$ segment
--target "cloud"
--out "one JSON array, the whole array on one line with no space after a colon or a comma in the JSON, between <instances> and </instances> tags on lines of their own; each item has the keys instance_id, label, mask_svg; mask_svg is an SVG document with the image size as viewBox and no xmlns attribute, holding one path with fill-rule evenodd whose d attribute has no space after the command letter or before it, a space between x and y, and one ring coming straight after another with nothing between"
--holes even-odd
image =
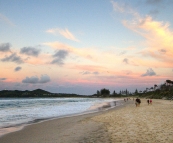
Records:
<instances>
[{"instance_id":1,"label":"cloud","mask_svg":"<svg viewBox=\"0 0 173 143\"><path fill-rule=\"evenodd\" d=\"M126 51L123 51L119 53L120 56L126 54Z\"/></svg>"},{"instance_id":2,"label":"cloud","mask_svg":"<svg viewBox=\"0 0 173 143\"><path fill-rule=\"evenodd\" d=\"M16 71L16 72L21 70L22 68L18 66L19 67L17 67L13 70Z\"/></svg>"},{"instance_id":3,"label":"cloud","mask_svg":"<svg viewBox=\"0 0 173 143\"><path fill-rule=\"evenodd\" d=\"M17 56L16 53L14 53L9 56L4 57L6 58L1 59L1 61L6 62L14 62L19 64L24 62L23 61L20 56Z\"/></svg>"},{"instance_id":4,"label":"cloud","mask_svg":"<svg viewBox=\"0 0 173 143\"><path fill-rule=\"evenodd\" d=\"M50 29L45 32L49 33L54 34L56 35L57 33L61 35L67 39L78 42L80 41L67 29L62 30L64 29L55 28L53 29Z\"/></svg>"},{"instance_id":5,"label":"cloud","mask_svg":"<svg viewBox=\"0 0 173 143\"><path fill-rule=\"evenodd\" d=\"M167 65L171 65L173 61L173 47L172 49L173 41L173 33L170 27L170 26L169 22L159 21L154 20L150 15L141 16L138 12L135 11L126 4L117 3L112 1L112 3L114 11L119 12L125 15L123 18L127 18L126 14L127 16L128 14L128 19L124 20L122 20L122 24L127 28L145 38L145 41L142 41L142 47L146 47L139 52L138 53L143 61L143 63L147 63L149 59L144 57L149 57L151 58L151 62L160 61L161 65L164 65L165 68ZM149 3L161 3L161 1L153 0L149 1L147 2ZM138 56L137 54L135 58L134 56L133 59L136 63L139 63ZM122 61L126 63L127 63L127 60ZM155 65L150 65L153 66Z\"/></svg>"},{"instance_id":6,"label":"cloud","mask_svg":"<svg viewBox=\"0 0 173 143\"><path fill-rule=\"evenodd\" d=\"M98 75L100 73L96 71L92 73L95 75Z\"/></svg>"},{"instance_id":7,"label":"cloud","mask_svg":"<svg viewBox=\"0 0 173 143\"><path fill-rule=\"evenodd\" d=\"M6 23L11 26L15 26L14 23L13 23L4 15L0 13L0 21L2 21Z\"/></svg>"},{"instance_id":8,"label":"cloud","mask_svg":"<svg viewBox=\"0 0 173 143\"><path fill-rule=\"evenodd\" d=\"M165 54L167 51L164 49L160 49L159 52L163 54Z\"/></svg>"},{"instance_id":9,"label":"cloud","mask_svg":"<svg viewBox=\"0 0 173 143\"><path fill-rule=\"evenodd\" d=\"M68 54L68 51L64 50L60 50L56 52L53 56L54 59L53 60L51 63L54 64L58 64L60 66L64 64L64 60L65 60Z\"/></svg>"},{"instance_id":10,"label":"cloud","mask_svg":"<svg viewBox=\"0 0 173 143\"><path fill-rule=\"evenodd\" d=\"M39 83L39 78L36 76L31 76L33 77L28 78L30 77L26 77L23 81L22 79L22 83L29 83L34 84Z\"/></svg>"},{"instance_id":11,"label":"cloud","mask_svg":"<svg viewBox=\"0 0 173 143\"><path fill-rule=\"evenodd\" d=\"M86 71L82 71L84 72L81 72L81 74L86 75L92 74L97 75L100 73L96 71L94 72Z\"/></svg>"},{"instance_id":12,"label":"cloud","mask_svg":"<svg viewBox=\"0 0 173 143\"><path fill-rule=\"evenodd\" d=\"M91 74L89 71L86 71L82 73L84 75Z\"/></svg>"},{"instance_id":13,"label":"cloud","mask_svg":"<svg viewBox=\"0 0 173 143\"><path fill-rule=\"evenodd\" d=\"M171 45L173 44L173 34L171 30L169 28L169 22L165 23L161 21L157 21L153 20L151 16L146 16L145 18L141 18L141 17L132 22L129 21L123 22L125 26L137 33L144 37L146 39L146 43L147 47L140 53L144 52L149 56L153 58L161 61L167 63L172 63L173 61L172 56L173 58L173 50ZM164 56L163 54L164 52Z\"/></svg>"},{"instance_id":14,"label":"cloud","mask_svg":"<svg viewBox=\"0 0 173 143\"><path fill-rule=\"evenodd\" d=\"M152 10L148 13L151 15L155 15L159 14L159 11L157 10Z\"/></svg>"},{"instance_id":15,"label":"cloud","mask_svg":"<svg viewBox=\"0 0 173 143\"><path fill-rule=\"evenodd\" d=\"M155 76L157 74L151 69L153 68L148 68L150 69L147 69L146 73L141 75L142 76Z\"/></svg>"},{"instance_id":16,"label":"cloud","mask_svg":"<svg viewBox=\"0 0 173 143\"><path fill-rule=\"evenodd\" d=\"M24 47L22 48L21 48L20 52L21 54L25 54L29 56L33 56L37 57L40 53L40 50L32 47Z\"/></svg>"},{"instance_id":17,"label":"cloud","mask_svg":"<svg viewBox=\"0 0 173 143\"><path fill-rule=\"evenodd\" d=\"M42 83L46 83L50 81L50 77L47 75L41 75L40 80L37 76L27 77L21 81L23 82L21 83L28 83L33 84Z\"/></svg>"},{"instance_id":18,"label":"cloud","mask_svg":"<svg viewBox=\"0 0 173 143\"><path fill-rule=\"evenodd\" d=\"M122 13L125 12L125 9L124 6L125 8L124 4L121 4L121 5L117 2L111 1L111 2L113 6L114 11L117 11Z\"/></svg>"},{"instance_id":19,"label":"cloud","mask_svg":"<svg viewBox=\"0 0 173 143\"><path fill-rule=\"evenodd\" d=\"M122 73L126 75L128 75L132 74L132 71L128 70L123 70Z\"/></svg>"},{"instance_id":20,"label":"cloud","mask_svg":"<svg viewBox=\"0 0 173 143\"><path fill-rule=\"evenodd\" d=\"M106 58L102 58L102 56L103 52L99 49L91 48L79 48L73 47L69 45L56 41L56 42L43 43L43 45L49 46L54 49L58 50L62 50L62 49L67 51L69 53L82 58L85 59L92 61L96 61L100 60L101 61L102 59L102 62L105 62L106 59L109 60L109 58L115 58L115 55L111 53L105 53L104 51L104 57Z\"/></svg>"},{"instance_id":21,"label":"cloud","mask_svg":"<svg viewBox=\"0 0 173 143\"><path fill-rule=\"evenodd\" d=\"M129 64L129 62L127 58L124 58L123 61L124 63Z\"/></svg>"},{"instance_id":22,"label":"cloud","mask_svg":"<svg viewBox=\"0 0 173 143\"><path fill-rule=\"evenodd\" d=\"M119 3L112 0L111 2L113 7L113 10L116 12L124 13L131 14L134 16L134 15L138 15L138 13L133 10L127 3Z\"/></svg>"},{"instance_id":23,"label":"cloud","mask_svg":"<svg viewBox=\"0 0 173 143\"><path fill-rule=\"evenodd\" d=\"M0 51L2 52L6 52L10 51L10 47L11 47L10 43L3 43L1 44L0 45Z\"/></svg>"},{"instance_id":24,"label":"cloud","mask_svg":"<svg viewBox=\"0 0 173 143\"><path fill-rule=\"evenodd\" d=\"M6 80L6 78L0 78L0 80Z\"/></svg>"},{"instance_id":25,"label":"cloud","mask_svg":"<svg viewBox=\"0 0 173 143\"><path fill-rule=\"evenodd\" d=\"M105 72L105 70L106 70L104 66L90 65L76 65L72 68L75 69L79 70L84 71L79 73L83 74L85 71L94 72L96 71Z\"/></svg>"},{"instance_id":26,"label":"cloud","mask_svg":"<svg viewBox=\"0 0 173 143\"><path fill-rule=\"evenodd\" d=\"M40 79L39 83L46 83L50 81L50 77L47 75L42 75Z\"/></svg>"}]
</instances>

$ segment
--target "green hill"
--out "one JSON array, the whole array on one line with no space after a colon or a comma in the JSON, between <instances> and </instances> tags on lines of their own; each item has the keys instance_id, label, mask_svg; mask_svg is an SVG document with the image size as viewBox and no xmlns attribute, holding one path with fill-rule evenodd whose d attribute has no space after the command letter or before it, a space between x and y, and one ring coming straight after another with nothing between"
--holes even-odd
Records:
<instances>
[{"instance_id":1,"label":"green hill","mask_svg":"<svg viewBox=\"0 0 173 143\"><path fill-rule=\"evenodd\" d=\"M15 90L4 90L0 91L0 98L18 98L33 97L31 98L38 97L36 98L41 97L86 97L86 96L74 94L58 93L52 93L41 89L37 89L32 91L27 90L23 91Z\"/></svg>"}]
</instances>

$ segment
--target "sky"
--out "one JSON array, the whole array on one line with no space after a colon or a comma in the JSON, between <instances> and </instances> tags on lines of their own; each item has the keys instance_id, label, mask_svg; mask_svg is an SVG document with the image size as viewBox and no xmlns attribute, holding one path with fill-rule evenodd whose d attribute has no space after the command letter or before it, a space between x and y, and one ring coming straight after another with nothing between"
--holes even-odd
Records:
<instances>
[{"instance_id":1,"label":"sky","mask_svg":"<svg viewBox=\"0 0 173 143\"><path fill-rule=\"evenodd\" d=\"M72 0L74 1L65 0L0 0L0 90L32 90L40 88L55 93L71 93L87 95L95 94L99 90L103 88L109 89L111 93L115 90L118 94L120 90L128 90L133 93L136 89L144 90L153 86L161 84L168 79L173 80L173 4L172 0Z\"/></svg>"}]
</instances>

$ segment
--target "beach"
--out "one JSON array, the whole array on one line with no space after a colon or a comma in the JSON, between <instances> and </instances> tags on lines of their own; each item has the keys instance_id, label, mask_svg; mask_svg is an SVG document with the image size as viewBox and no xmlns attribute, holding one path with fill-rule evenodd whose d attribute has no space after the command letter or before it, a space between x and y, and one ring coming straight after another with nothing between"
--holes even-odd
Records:
<instances>
[{"instance_id":1,"label":"beach","mask_svg":"<svg viewBox=\"0 0 173 143\"><path fill-rule=\"evenodd\" d=\"M131 100L127 102L122 101L123 105L108 110L84 115L69 117L58 119L54 119L33 124L29 125L18 131L10 133L0 137L0 143L62 143L101 143L99 142L108 143L117 143L121 142L126 143L156 143L160 142L167 143L173 143L173 102L166 100L159 100L153 99L153 104L148 106L146 99L142 99L141 107L135 107L135 103Z\"/></svg>"}]
</instances>

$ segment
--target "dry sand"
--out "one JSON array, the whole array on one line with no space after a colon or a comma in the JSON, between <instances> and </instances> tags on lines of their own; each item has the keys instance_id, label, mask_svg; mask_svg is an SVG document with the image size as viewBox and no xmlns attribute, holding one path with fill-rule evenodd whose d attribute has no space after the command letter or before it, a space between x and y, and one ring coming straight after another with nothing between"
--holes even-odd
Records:
<instances>
[{"instance_id":1,"label":"dry sand","mask_svg":"<svg viewBox=\"0 0 173 143\"><path fill-rule=\"evenodd\" d=\"M153 100L153 104L152 105L148 105L146 101L143 98L141 106L136 108L134 105L130 105L118 110L101 115L92 118L94 121L104 123L112 143L117 143L121 142L126 143L161 143L159 142L166 143L173 143L173 102L168 101L164 100Z\"/></svg>"},{"instance_id":2,"label":"dry sand","mask_svg":"<svg viewBox=\"0 0 173 143\"><path fill-rule=\"evenodd\" d=\"M125 103L125 105L117 107L108 111L104 111L97 113L90 114L79 116L67 118L59 119L52 120L27 126L22 130L8 134L0 138L0 143L121 143L119 142L128 143L157 143L161 142L166 143L173 143L173 102L168 101L164 100L153 100L153 105L148 105L144 98L140 107L135 107L134 101L129 101Z\"/></svg>"}]
</instances>

